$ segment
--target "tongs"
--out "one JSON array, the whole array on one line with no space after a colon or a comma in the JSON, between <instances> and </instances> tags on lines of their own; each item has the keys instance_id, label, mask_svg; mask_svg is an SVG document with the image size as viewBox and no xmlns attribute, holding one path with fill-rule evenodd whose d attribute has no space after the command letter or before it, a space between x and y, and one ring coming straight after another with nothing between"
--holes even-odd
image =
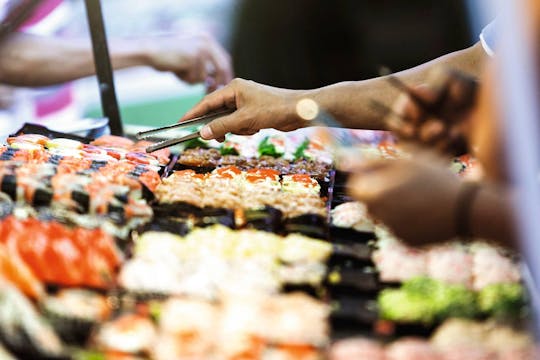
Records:
<instances>
[{"instance_id":1,"label":"tongs","mask_svg":"<svg viewBox=\"0 0 540 360\"><path fill-rule=\"evenodd\" d=\"M216 119L230 114L237 109L225 109L214 112L198 117L179 123L141 132L136 134L136 138L140 140L156 135L160 133L175 129L179 129L190 126L206 124ZM200 130L182 137L170 139L158 142L147 147L145 152L149 153L169 147L179 144L183 142L198 138L200 137Z\"/></svg>"}]
</instances>

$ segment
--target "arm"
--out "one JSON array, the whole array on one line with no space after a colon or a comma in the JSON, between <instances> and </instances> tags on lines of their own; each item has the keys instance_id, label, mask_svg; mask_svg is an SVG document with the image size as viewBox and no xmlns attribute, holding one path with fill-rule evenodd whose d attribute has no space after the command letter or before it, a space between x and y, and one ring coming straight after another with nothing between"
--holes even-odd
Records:
<instances>
[{"instance_id":1,"label":"arm","mask_svg":"<svg viewBox=\"0 0 540 360\"><path fill-rule=\"evenodd\" d=\"M349 192L358 200L365 202L371 214L393 230L398 236L411 245L419 246L451 240L457 236L458 204L463 182L443 167L424 158L419 161L407 160L365 162L354 167L355 174L349 181ZM469 198L468 209L465 214L470 233L475 238L488 239L508 248L517 248L517 235L514 227L510 193L506 188L480 182L478 191L474 197Z\"/></svg>"},{"instance_id":2,"label":"arm","mask_svg":"<svg viewBox=\"0 0 540 360\"><path fill-rule=\"evenodd\" d=\"M228 132L243 134L253 133L260 129L272 127L284 131L292 130L309 124L299 118L296 112L296 105L299 99L310 97L345 127L368 129L388 129L381 116L369 107L372 98L390 107L398 95L397 91L382 77L362 81L344 82L313 90L290 90L271 87L240 79L236 79L229 85L207 96L183 117L183 120L202 115L223 107L236 108L236 112L226 117L214 121L201 131L204 138L221 138ZM429 72L438 66L450 66L474 76L478 75L487 56L484 52L480 42L469 48L449 54L411 69L394 74L412 87L425 81Z\"/></svg>"},{"instance_id":3,"label":"arm","mask_svg":"<svg viewBox=\"0 0 540 360\"><path fill-rule=\"evenodd\" d=\"M45 37L15 32L0 44L0 82L17 86L42 86L60 83L95 74L92 50L88 40ZM111 61L114 69L119 69L136 66L150 66L162 71L172 71L181 78L191 83L203 81L209 76L213 76L217 85L230 81L231 75L230 60L224 50L210 37L200 36L167 36L142 39L121 39L112 40L110 45Z\"/></svg>"},{"instance_id":4,"label":"arm","mask_svg":"<svg viewBox=\"0 0 540 360\"><path fill-rule=\"evenodd\" d=\"M316 101L346 127L369 129L388 129L379 113L372 110L370 106L370 100L375 99L391 108L400 93L388 83L384 76L380 77L363 81L339 83L308 92L304 96L312 97ZM424 83L432 70L438 67L451 67L476 77L480 75L484 62L487 56L479 42L470 47L441 57L413 68L394 74L412 88Z\"/></svg>"}]
</instances>

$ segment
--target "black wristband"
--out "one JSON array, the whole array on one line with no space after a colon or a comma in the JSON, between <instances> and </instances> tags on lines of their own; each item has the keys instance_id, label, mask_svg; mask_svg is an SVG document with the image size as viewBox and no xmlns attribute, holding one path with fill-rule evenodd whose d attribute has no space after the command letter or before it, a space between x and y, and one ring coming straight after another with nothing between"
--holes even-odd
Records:
<instances>
[{"instance_id":1,"label":"black wristband","mask_svg":"<svg viewBox=\"0 0 540 360\"><path fill-rule=\"evenodd\" d=\"M470 220L471 216L472 207L475 198L480 189L480 184L473 182L463 182L457 196L455 208L455 227L457 236L465 240L466 240L472 237L471 224Z\"/></svg>"}]
</instances>

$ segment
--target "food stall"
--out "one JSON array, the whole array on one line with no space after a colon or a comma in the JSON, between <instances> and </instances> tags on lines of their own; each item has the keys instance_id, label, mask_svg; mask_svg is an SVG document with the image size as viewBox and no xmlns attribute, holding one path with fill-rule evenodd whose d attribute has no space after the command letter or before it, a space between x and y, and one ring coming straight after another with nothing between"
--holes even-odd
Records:
<instances>
[{"instance_id":1,"label":"food stall","mask_svg":"<svg viewBox=\"0 0 540 360\"><path fill-rule=\"evenodd\" d=\"M480 240L467 244L457 241L424 249L408 248L382 224L369 218L365 206L347 196L347 174L336 169L333 160L333 136L331 130L314 128L286 134L268 130L250 137L231 136L222 144L194 139L177 151L161 150L147 154L148 142L108 134L94 139L75 136L28 125L0 145L0 341L3 358L50 359L366 359L533 358L534 344L529 328L530 307L517 256ZM364 158L398 158L408 155L384 135L375 134L367 142L351 131L346 134L357 143L357 153ZM464 156L447 165L461 176L478 176L474 160ZM104 91L104 104L115 113L115 99ZM113 83L111 73L100 81ZM121 135L121 124L117 118L117 133Z\"/></svg>"}]
</instances>

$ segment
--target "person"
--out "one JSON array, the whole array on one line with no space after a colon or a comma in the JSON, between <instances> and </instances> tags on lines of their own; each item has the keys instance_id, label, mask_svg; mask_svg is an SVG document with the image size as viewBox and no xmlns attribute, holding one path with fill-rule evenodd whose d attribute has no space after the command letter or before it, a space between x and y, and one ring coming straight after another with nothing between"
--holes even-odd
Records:
<instances>
[{"instance_id":1,"label":"person","mask_svg":"<svg viewBox=\"0 0 540 360\"><path fill-rule=\"evenodd\" d=\"M239 79L228 86L208 96L185 115L184 119L200 115L222 107L237 108L233 114L214 121L200 131L203 138L222 138L227 132L250 134L266 127L274 127L286 131L309 125L296 112L295 106L301 98L311 98L345 127L393 130L403 138L414 138L417 142L451 153L455 132L462 135L470 130L462 124L470 125L469 118L477 118L470 135L465 140L470 149L487 143L479 136L486 128L490 134L496 134L496 124L486 122L487 111L492 109L491 96L485 95L489 86L483 86L478 107L472 100L462 107L463 99L470 100L471 92L456 76L438 76L447 92L446 103L438 104L444 108L461 110L443 114L442 118L432 118L420 108L416 107L419 98L426 104L436 104L442 85L431 88L420 85L430 78L427 74L442 65L454 67L478 79L493 50L491 39L492 25L483 31L480 41L470 48L443 57L426 64L394 75L414 89L396 102L399 92L383 77L366 81L342 83L319 89L297 91L274 88ZM350 166L354 174L349 181L350 192L355 198L365 202L371 214L380 219L407 242L417 245L449 240L457 236L466 237L476 236L492 239L507 247L516 247L514 225L512 219L510 191L499 183L473 185L460 181L431 156L414 156L417 158L391 162L383 161L364 161ZM376 99L392 109L384 117L369 107L370 99ZM500 146L492 146L482 153L485 163L495 157ZM501 166L488 167L499 174ZM396 114L404 121L392 121Z\"/></svg>"},{"instance_id":2,"label":"person","mask_svg":"<svg viewBox=\"0 0 540 360\"><path fill-rule=\"evenodd\" d=\"M66 15L69 11L69 3L62 0L46 0L41 2L28 19L14 32L0 40L0 84L7 86L39 88L39 91L32 91L30 102L25 96L25 115L17 114L18 119L9 120L9 111L4 111L5 116L0 125L0 134L8 134L16 130L20 125L17 121L35 122L47 126L70 123L81 117L75 106L74 92L69 82L87 76L95 74L95 69L91 43L89 38L76 38L64 36L63 32ZM233 73L229 54L211 35L203 33L188 33L130 38L114 38L109 40L109 44L112 66L115 70L138 66L148 66L160 71L172 72L180 79L189 83L205 83L209 92L231 81ZM4 1L0 0L0 10L9 5Z\"/></svg>"},{"instance_id":3,"label":"person","mask_svg":"<svg viewBox=\"0 0 540 360\"><path fill-rule=\"evenodd\" d=\"M157 70L173 72L181 79L189 83L205 82L210 78L210 91L229 82L233 76L229 56L217 41L209 35L201 33L189 35L152 36L134 39L111 39L110 44L110 52L113 69L120 69L137 66L149 66ZM0 43L0 83L16 86L34 87L59 84L94 74L95 70L90 40L51 37L17 32L9 36Z\"/></svg>"},{"instance_id":4,"label":"person","mask_svg":"<svg viewBox=\"0 0 540 360\"><path fill-rule=\"evenodd\" d=\"M309 97L344 127L377 130L392 130L392 125L385 122L379 111L371 106L374 99L385 106L390 107L400 92L388 82L388 76L381 77L360 81L343 82L312 90L293 90L273 87L242 79L234 79L230 84L208 95L183 116L180 121L199 116L225 107L236 109L232 114L215 120L201 129L201 136L205 139L223 139L228 132L243 135L252 134L263 128L273 128L284 131L289 131L310 125L297 114L296 107L298 101ZM445 55L429 62L392 75L413 87L424 82L430 71L437 67L448 66L464 72L474 77L478 77L488 56L482 46L481 42L477 42L471 47Z\"/></svg>"},{"instance_id":5,"label":"person","mask_svg":"<svg viewBox=\"0 0 540 360\"><path fill-rule=\"evenodd\" d=\"M517 249L517 236L513 218L512 201L512 191L507 182L504 162L501 153L503 147L498 127L497 114L493 106L492 81L491 70L484 78L476 104L470 108L467 115L461 114L454 118L446 116L433 118L420 109L410 97L393 105L393 111L409 119L419 131L430 121L451 127L458 123L469 123L465 133L467 143L482 165L486 175L482 181L474 183L456 177L448 168L448 159L421 152L415 154L414 159L404 159L393 161L365 161L349 164L349 169L352 173L348 183L351 195L366 204L371 214L388 226L401 238L410 244L418 246L450 240L457 237L464 239L473 238L489 239L506 248ZM414 94L429 103L437 99L431 88L425 86ZM449 145L449 131L438 140ZM431 147L436 143L418 142Z\"/></svg>"}]
</instances>

